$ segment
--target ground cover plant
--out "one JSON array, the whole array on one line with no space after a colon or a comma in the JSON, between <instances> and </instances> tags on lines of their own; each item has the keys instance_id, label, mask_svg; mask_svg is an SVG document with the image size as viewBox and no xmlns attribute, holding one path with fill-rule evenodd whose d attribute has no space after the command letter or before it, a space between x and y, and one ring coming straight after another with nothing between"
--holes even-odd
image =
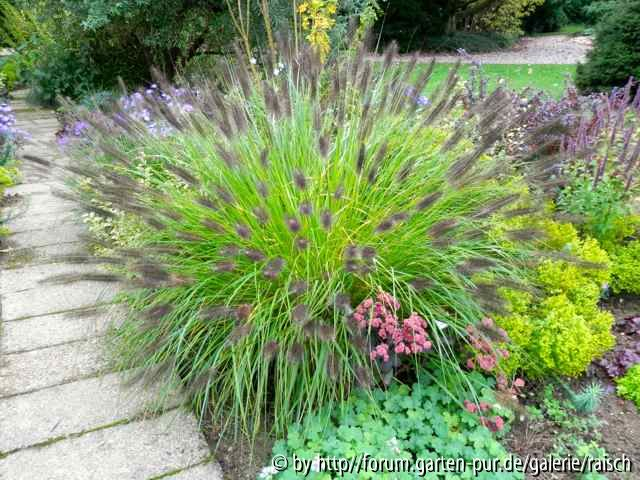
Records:
<instances>
[{"instance_id":1,"label":"ground cover plant","mask_svg":"<svg viewBox=\"0 0 640 480\"><path fill-rule=\"evenodd\" d=\"M585 404L598 404L603 394L603 389L597 384L593 384L576 393L565 384L558 388L552 384L547 384L538 395L536 404L527 406L527 427L530 431L531 436L550 434L548 445L544 451L538 451L537 455L548 454L560 458L571 456L581 458L590 457L594 459L603 459L610 455L602 445L602 436L600 431L603 422L591 411L586 411L581 407ZM596 471L589 471L570 475L580 480L604 480L609 477ZM521 442L521 438L512 437L509 442L514 446Z\"/></svg>"},{"instance_id":2,"label":"ground cover plant","mask_svg":"<svg viewBox=\"0 0 640 480\"><path fill-rule=\"evenodd\" d=\"M617 389L619 395L623 398L633 401L640 410L640 365L635 365L629 369L625 375L616 380L618 386Z\"/></svg>"},{"instance_id":3,"label":"ground cover plant","mask_svg":"<svg viewBox=\"0 0 640 480\"><path fill-rule=\"evenodd\" d=\"M605 357L598 362L605 370L608 375L612 378L623 376L630 368L637 364L640 364L640 318L635 316L620 319L615 323L614 332L617 336L619 340L615 348L606 354Z\"/></svg>"},{"instance_id":4,"label":"ground cover plant","mask_svg":"<svg viewBox=\"0 0 640 480\"><path fill-rule=\"evenodd\" d=\"M437 358L465 383L456 345L466 343L467 327L503 305L496 284L503 282L517 289L535 232L530 229L504 229L500 238L485 234L504 210L508 211L527 189L523 183L508 175L509 164L485 153L507 126L512 100L500 89L460 117L455 71L426 104L412 92L423 90L429 71L410 84L414 63L395 68L390 50L383 72L377 73L361 54L324 70L312 50L304 50L301 57L282 58L277 74L258 82L240 62L223 92L208 86L177 101L167 86L129 96L111 117L86 114L87 138L104 153L92 163L72 168L80 177L79 190L98 217L106 218L107 229L120 224L127 230L105 261L125 266L130 280L143 288L127 297L134 313L115 333L120 368L143 367L149 379L165 374L170 381L185 383L201 413L211 407L215 420L251 434L272 421L276 434L322 404L340 403L356 385L373 385L396 377L414 379L426 359ZM375 321L381 314L385 321L384 331ZM362 307L362 322L352 313ZM137 110L126 102L137 98ZM463 138L473 134L476 144Z\"/></svg>"},{"instance_id":5,"label":"ground cover plant","mask_svg":"<svg viewBox=\"0 0 640 480\"><path fill-rule=\"evenodd\" d=\"M293 479L302 477L302 473L296 473L293 464L294 455L310 463L308 478L330 478L330 472L320 470L320 458L349 458L360 455L367 455L376 459L401 459L410 462L418 458L424 463L416 462L416 472L412 473L398 465L396 470L390 466L385 473L345 471L342 478L415 478L416 474L430 478L522 479L525 475L520 472L474 472L483 461L489 462L493 459L507 460L508 453L482 421L491 418L500 419L501 435L507 432L511 413L497 402L487 381L479 374L472 379L481 395L478 408L482 408L482 417L462 407L436 383L427 381L412 386L396 385L385 391L377 389L369 396L362 391L351 398L344 408L332 411L323 410L289 429L286 439L277 442L273 450L274 456L283 455L289 460L290 467L280 474L271 466L265 467L259 475L259 479ZM436 458L449 458L462 461L454 467L436 467ZM501 415L509 415L504 421Z\"/></svg>"}]
</instances>

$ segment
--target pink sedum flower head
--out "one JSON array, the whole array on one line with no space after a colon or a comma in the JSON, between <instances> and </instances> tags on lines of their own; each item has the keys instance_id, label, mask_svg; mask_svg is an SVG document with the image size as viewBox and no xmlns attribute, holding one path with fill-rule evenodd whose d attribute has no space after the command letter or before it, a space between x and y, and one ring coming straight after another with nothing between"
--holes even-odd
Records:
<instances>
[{"instance_id":1,"label":"pink sedum flower head","mask_svg":"<svg viewBox=\"0 0 640 480\"><path fill-rule=\"evenodd\" d=\"M400 304L398 300L390 294L386 292L379 292L377 296L377 300L386 307L390 308L394 311L400 309Z\"/></svg>"},{"instance_id":2,"label":"pink sedum flower head","mask_svg":"<svg viewBox=\"0 0 640 480\"><path fill-rule=\"evenodd\" d=\"M429 351L432 347L432 343L429 339L427 332L427 325L425 320L415 312L401 322L396 313L401 306L398 300L386 292L379 292L375 302L369 298L362 301L355 310L353 318L359 329L364 330L370 330L376 334L381 343L370 352L371 360L380 359L384 361L389 361L389 352L392 351L399 355L409 355Z\"/></svg>"},{"instance_id":3,"label":"pink sedum flower head","mask_svg":"<svg viewBox=\"0 0 640 480\"><path fill-rule=\"evenodd\" d=\"M379 358L385 362L389 362L389 356L388 345L386 344L380 344L374 348L375 349L370 352L370 356L371 360L375 360Z\"/></svg>"},{"instance_id":4,"label":"pink sedum flower head","mask_svg":"<svg viewBox=\"0 0 640 480\"><path fill-rule=\"evenodd\" d=\"M464 400L464 406L466 410L470 413L475 414L478 410L478 406L474 403L468 400Z\"/></svg>"},{"instance_id":5,"label":"pink sedum flower head","mask_svg":"<svg viewBox=\"0 0 640 480\"><path fill-rule=\"evenodd\" d=\"M482 355L478 355L477 358L478 364L480 368L488 372L493 371L496 366L496 360L494 356L486 354Z\"/></svg>"}]
</instances>

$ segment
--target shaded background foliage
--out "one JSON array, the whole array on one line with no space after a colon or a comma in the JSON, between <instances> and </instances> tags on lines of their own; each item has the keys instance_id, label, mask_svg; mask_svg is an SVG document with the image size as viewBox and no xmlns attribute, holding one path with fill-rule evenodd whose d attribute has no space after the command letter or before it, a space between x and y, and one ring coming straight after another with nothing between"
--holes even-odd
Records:
<instances>
[{"instance_id":1,"label":"shaded background foliage","mask_svg":"<svg viewBox=\"0 0 640 480\"><path fill-rule=\"evenodd\" d=\"M0 60L0 67L10 87L19 82L32 86L32 98L42 104L54 105L58 94L77 99L95 91L116 89L116 77L121 76L127 85L136 86L150 83L149 68L156 65L171 80L178 74L189 74L221 68L220 56L228 53L238 36L234 18L239 7L242 18L252 18L247 27L244 51L257 57L269 42L265 24L269 24L273 32L292 32L301 19L295 17L291 2L284 0L242 2L238 4L224 0L171 0L160 2L148 0L127 0L116 2L105 0L1 0L0 5L0 42L19 53L8 59ZM523 33L556 31L570 24L603 24L596 28L596 51L580 74L578 84L583 91L599 90L624 83L629 75L636 73L637 50L632 47L637 38L638 23L630 16L621 23L629 26L629 38L621 41L625 48L607 32L607 20L619 30L617 5L630 4L617 0L354 0L337 0L327 33L331 48L336 51L348 48L346 41L354 30L360 35L366 26L373 26L373 47L380 49L395 40L402 52L421 50L437 51L455 51L462 48L471 53L494 51L511 46ZM263 22L265 4L268 8L269 22ZM605 53L613 41L615 56ZM247 52L246 43L253 52Z\"/></svg>"},{"instance_id":2,"label":"shaded background foliage","mask_svg":"<svg viewBox=\"0 0 640 480\"><path fill-rule=\"evenodd\" d=\"M152 2L147 0L114 2L102 0L26 1L15 5L30 12L40 29L21 33L29 45L28 68L23 68L25 82L36 86L34 93L36 100L46 104L54 104L56 94L76 98L92 90L114 88L118 75L128 83L137 85L149 80L150 66L158 66L171 78L197 56L223 53L235 36L224 1L210 0Z\"/></svg>"},{"instance_id":3,"label":"shaded background foliage","mask_svg":"<svg viewBox=\"0 0 640 480\"><path fill-rule=\"evenodd\" d=\"M579 66L577 73L576 84L582 91L601 91L614 86L620 87L625 85L630 77L640 78L640 1L635 0L624 2L618 2L619 8L611 8L596 28L596 36L594 49L589 53L587 63Z\"/></svg>"}]
</instances>

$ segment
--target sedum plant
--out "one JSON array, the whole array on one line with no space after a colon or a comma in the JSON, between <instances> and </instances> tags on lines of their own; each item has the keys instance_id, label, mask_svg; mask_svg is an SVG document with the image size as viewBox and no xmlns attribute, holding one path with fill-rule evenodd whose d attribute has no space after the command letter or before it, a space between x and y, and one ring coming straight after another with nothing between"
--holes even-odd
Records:
<instances>
[{"instance_id":1,"label":"sedum plant","mask_svg":"<svg viewBox=\"0 0 640 480\"><path fill-rule=\"evenodd\" d=\"M423 91L432 69L410 84L415 62L398 66L390 49L381 67L374 69L361 52L326 68L311 48L282 58L278 75L254 76L240 58L230 70L230 80L220 89L209 84L187 92L181 103L150 92L138 93L150 115L135 116L126 105L115 106L113 115L86 115L84 120L93 126L86 136L101 152L89 163L72 166L79 194L96 216L130 220L137 230L134 245L115 245L103 261L115 265L115 274L100 277L108 281L123 276L133 288L124 296L132 311L124 323L114 331L115 359L121 369L137 368L146 381L163 380L169 389L182 383L200 412L210 411L215 423L252 435L266 426L281 435L289 425L322 404L341 403L354 387L375 385L388 373L373 350L377 345L371 323L358 324L353 315L355 307L382 294L394 305L398 333L408 350L398 351L397 340L386 345L396 351L394 370L412 379L426 358L437 357L461 375L456 363L456 342L465 338L465 327L502 306L496 287L502 281L516 286L523 260L529 253L530 228L505 232L513 241L506 243L487 234L495 218L511 210L523 185L503 177L508 165L486 153L504 129L510 100L500 89L462 116L453 113L459 103L454 70L426 104L406 92ZM280 52L290 52L290 45L282 44Z\"/></svg>"}]
</instances>

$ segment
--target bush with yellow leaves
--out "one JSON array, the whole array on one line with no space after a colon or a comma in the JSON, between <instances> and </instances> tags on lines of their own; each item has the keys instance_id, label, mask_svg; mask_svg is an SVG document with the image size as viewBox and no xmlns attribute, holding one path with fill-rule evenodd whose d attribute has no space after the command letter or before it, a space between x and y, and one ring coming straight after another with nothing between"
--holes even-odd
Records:
<instances>
[{"instance_id":1,"label":"bush with yellow leaves","mask_svg":"<svg viewBox=\"0 0 640 480\"><path fill-rule=\"evenodd\" d=\"M600 356L614 345L614 338L611 332L614 317L609 313L599 309L598 304L602 288L610 279L609 257L594 238L580 239L573 225L544 220L541 225L547 235L545 246L551 250L559 250L567 254L567 259L551 258L543 261L536 269L536 282L540 288L539 294L503 289L502 293L506 300L508 313L496 319L497 323L506 330L511 340L511 354L504 366L510 371L521 370L530 376L537 377L549 374L576 376L583 372L594 359Z\"/></svg>"},{"instance_id":2,"label":"bush with yellow leaves","mask_svg":"<svg viewBox=\"0 0 640 480\"><path fill-rule=\"evenodd\" d=\"M321 59L325 60L331 48L329 36L329 32L335 23L335 16L337 9L337 0L308 0L301 3L298 7L298 12L300 15L302 29L306 34L306 38L309 42L317 51Z\"/></svg>"}]
</instances>

